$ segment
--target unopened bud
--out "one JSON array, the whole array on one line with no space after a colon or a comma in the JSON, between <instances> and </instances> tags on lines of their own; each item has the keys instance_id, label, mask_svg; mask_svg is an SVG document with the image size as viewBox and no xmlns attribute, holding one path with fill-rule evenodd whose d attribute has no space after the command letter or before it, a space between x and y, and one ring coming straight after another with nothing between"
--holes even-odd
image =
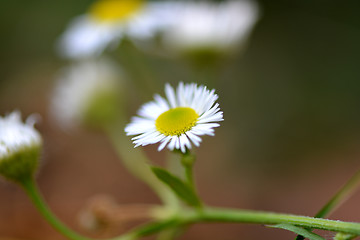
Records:
<instances>
[{"instance_id":1,"label":"unopened bud","mask_svg":"<svg viewBox=\"0 0 360 240\"><path fill-rule=\"evenodd\" d=\"M34 127L34 122L30 116L24 124L21 120L21 114L15 111L4 117L0 117L0 174L8 179L16 182L20 182L33 176L38 166L38 162L42 147L42 139L38 131Z\"/></svg>"}]
</instances>

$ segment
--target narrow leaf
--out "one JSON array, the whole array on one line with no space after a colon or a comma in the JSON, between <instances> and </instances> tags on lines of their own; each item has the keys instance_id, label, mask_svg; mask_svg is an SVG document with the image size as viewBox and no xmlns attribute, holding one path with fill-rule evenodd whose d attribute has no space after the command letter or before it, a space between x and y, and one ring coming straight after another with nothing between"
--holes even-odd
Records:
<instances>
[{"instance_id":1,"label":"narrow leaf","mask_svg":"<svg viewBox=\"0 0 360 240\"><path fill-rule=\"evenodd\" d=\"M359 170L339 189L336 193L322 208L314 217L317 218L323 218L330 214L333 211L349 198L355 191L359 186L360 184L360 170ZM304 236L298 235L295 240L303 240ZM306 230L310 231L313 230L309 228Z\"/></svg>"},{"instance_id":2,"label":"narrow leaf","mask_svg":"<svg viewBox=\"0 0 360 240\"><path fill-rule=\"evenodd\" d=\"M303 228L299 227L289 224L279 224L275 225L271 225L267 227L276 228L287 230L303 236L311 240L325 240L324 238Z\"/></svg>"},{"instance_id":3,"label":"narrow leaf","mask_svg":"<svg viewBox=\"0 0 360 240\"><path fill-rule=\"evenodd\" d=\"M192 206L200 206L201 204L199 199L190 186L177 177L170 173L164 169L159 168L155 167L152 167L152 170L158 179L160 180L172 189L176 195L188 204Z\"/></svg>"},{"instance_id":4,"label":"narrow leaf","mask_svg":"<svg viewBox=\"0 0 360 240\"><path fill-rule=\"evenodd\" d=\"M334 240L351 240L357 237L358 236L353 234L343 233L339 232L339 234L338 232L334 238Z\"/></svg>"},{"instance_id":5,"label":"narrow leaf","mask_svg":"<svg viewBox=\"0 0 360 240\"><path fill-rule=\"evenodd\" d=\"M360 171L359 171L354 174L343 187L338 190L338 191L329 201L315 216L317 218L322 218L326 216L338 207L353 194L355 190L359 187L360 183Z\"/></svg>"}]
</instances>

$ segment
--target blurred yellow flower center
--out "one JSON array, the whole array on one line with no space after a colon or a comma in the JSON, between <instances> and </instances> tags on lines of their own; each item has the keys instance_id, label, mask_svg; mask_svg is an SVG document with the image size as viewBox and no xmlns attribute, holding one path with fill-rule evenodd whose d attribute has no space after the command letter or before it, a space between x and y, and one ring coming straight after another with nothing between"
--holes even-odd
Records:
<instances>
[{"instance_id":1,"label":"blurred yellow flower center","mask_svg":"<svg viewBox=\"0 0 360 240\"><path fill-rule=\"evenodd\" d=\"M155 125L158 131L167 136L171 136L180 135L190 130L194 126L196 125L197 120L199 116L192 108L186 107L176 107L178 108L171 109L161 114L156 120Z\"/></svg>"},{"instance_id":2,"label":"blurred yellow flower center","mask_svg":"<svg viewBox=\"0 0 360 240\"><path fill-rule=\"evenodd\" d=\"M89 11L90 15L96 19L100 21L106 22L110 22L125 19L137 12L144 4L142 0L97 0L91 7Z\"/></svg>"}]
</instances>

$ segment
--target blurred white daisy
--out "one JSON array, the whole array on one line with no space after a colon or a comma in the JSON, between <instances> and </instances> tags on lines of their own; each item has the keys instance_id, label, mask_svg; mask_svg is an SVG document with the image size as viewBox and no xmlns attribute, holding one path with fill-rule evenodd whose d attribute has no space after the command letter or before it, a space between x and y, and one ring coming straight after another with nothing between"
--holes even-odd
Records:
<instances>
[{"instance_id":1,"label":"blurred white daisy","mask_svg":"<svg viewBox=\"0 0 360 240\"><path fill-rule=\"evenodd\" d=\"M107 114L113 111L113 102L118 94L119 86L119 69L113 62L108 59L100 58L102 59L82 61L74 64L62 70L57 77L57 83L52 96L51 109L52 116L56 119L59 124L66 128L83 123L89 115L90 112L94 110L101 112L98 114Z\"/></svg>"},{"instance_id":2,"label":"blurred white daisy","mask_svg":"<svg viewBox=\"0 0 360 240\"><path fill-rule=\"evenodd\" d=\"M168 26L173 20L171 13L172 3L166 2L148 2L140 0L98 0L92 5L87 13L76 18L70 23L68 28L61 37L59 42L58 49L60 55L71 58L85 58L101 54L107 48L116 47L121 39L126 35L133 39L149 39L166 26Z\"/></svg>"},{"instance_id":3,"label":"blurred white daisy","mask_svg":"<svg viewBox=\"0 0 360 240\"><path fill-rule=\"evenodd\" d=\"M165 31L164 44L172 50L181 51L187 51L201 49L213 49L220 52L228 51L242 45L247 39L252 29L258 18L259 12L258 6L254 1L248 0L228 0L220 2L198 1L185 1L174 10L174 14L178 20L173 22L173 25Z\"/></svg>"},{"instance_id":4,"label":"blurred white daisy","mask_svg":"<svg viewBox=\"0 0 360 240\"><path fill-rule=\"evenodd\" d=\"M165 87L166 99L156 94L153 101L143 105L138 112L139 116L133 117L132 122L126 126L125 131L128 135L138 135L132 138L136 147L151 144L160 143L158 150L160 151L167 146L169 150L180 149L184 154L187 149L191 149L191 142L196 146L200 146L201 138L198 136L207 135L214 136L214 128L220 126L218 122L223 120L223 112L220 111L219 104L215 101L219 98L214 89L210 91L204 86L198 86L194 83L190 84L186 84L180 83L175 91L168 83Z\"/></svg>"},{"instance_id":5,"label":"blurred white daisy","mask_svg":"<svg viewBox=\"0 0 360 240\"><path fill-rule=\"evenodd\" d=\"M4 117L0 117L0 162L5 159L7 159L16 154L24 150L35 148L39 148L42 144L42 139L38 131L34 127L35 121L35 115L29 116L24 124L22 121L20 112L15 111L10 114Z\"/></svg>"}]
</instances>

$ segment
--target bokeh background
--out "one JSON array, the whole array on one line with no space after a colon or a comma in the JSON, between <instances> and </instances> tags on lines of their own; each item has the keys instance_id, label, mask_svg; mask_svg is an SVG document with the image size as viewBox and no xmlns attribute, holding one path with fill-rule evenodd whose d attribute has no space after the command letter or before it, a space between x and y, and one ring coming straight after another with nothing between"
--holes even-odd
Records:
<instances>
[{"instance_id":1,"label":"bokeh background","mask_svg":"<svg viewBox=\"0 0 360 240\"><path fill-rule=\"evenodd\" d=\"M261 7L261 16L245 49L239 55L227 60L217 74L218 81L214 86L220 96L220 105L224 112L225 120L221 127L217 129L215 138L206 138L198 152L196 175L200 193L206 203L218 206L245 208L308 215L314 215L336 191L360 166L360 16L358 12L360 5L358 1L299 0L290 2L280 0L266 1L258 1ZM90 235L79 226L77 214L88 199L98 194L106 194L113 197L119 204L138 203L158 203L156 196L143 184L125 171L106 137L99 132L79 130L68 133L61 131L51 120L48 113L56 72L67 63L57 57L54 48L56 40L72 18L84 12L92 1L88 0L17 1L5 0L0 3L0 115L19 108L25 117L34 112L42 114L42 121L37 126L44 138L45 144L41 169L37 179L47 201L56 214L73 228ZM14 184L0 181L0 239L64 239L41 218L22 191ZM181 239L290 239L294 234L278 230L268 229L263 226L231 224L201 224L191 228ZM152 67L158 76L154 90L163 94L163 82L189 81L189 67L175 62L168 63L159 57L149 57L136 52L139 64ZM360 221L360 193L356 193L333 214L329 218L350 221ZM143 100L150 100L149 95L137 101L139 92L133 91L128 111L133 114ZM124 70L129 69L128 76L141 78L147 75L127 67L128 61L122 59ZM152 159L164 159L164 153L157 153L155 148L149 147L145 149ZM133 47L125 42L121 48L126 49Z\"/></svg>"}]
</instances>

